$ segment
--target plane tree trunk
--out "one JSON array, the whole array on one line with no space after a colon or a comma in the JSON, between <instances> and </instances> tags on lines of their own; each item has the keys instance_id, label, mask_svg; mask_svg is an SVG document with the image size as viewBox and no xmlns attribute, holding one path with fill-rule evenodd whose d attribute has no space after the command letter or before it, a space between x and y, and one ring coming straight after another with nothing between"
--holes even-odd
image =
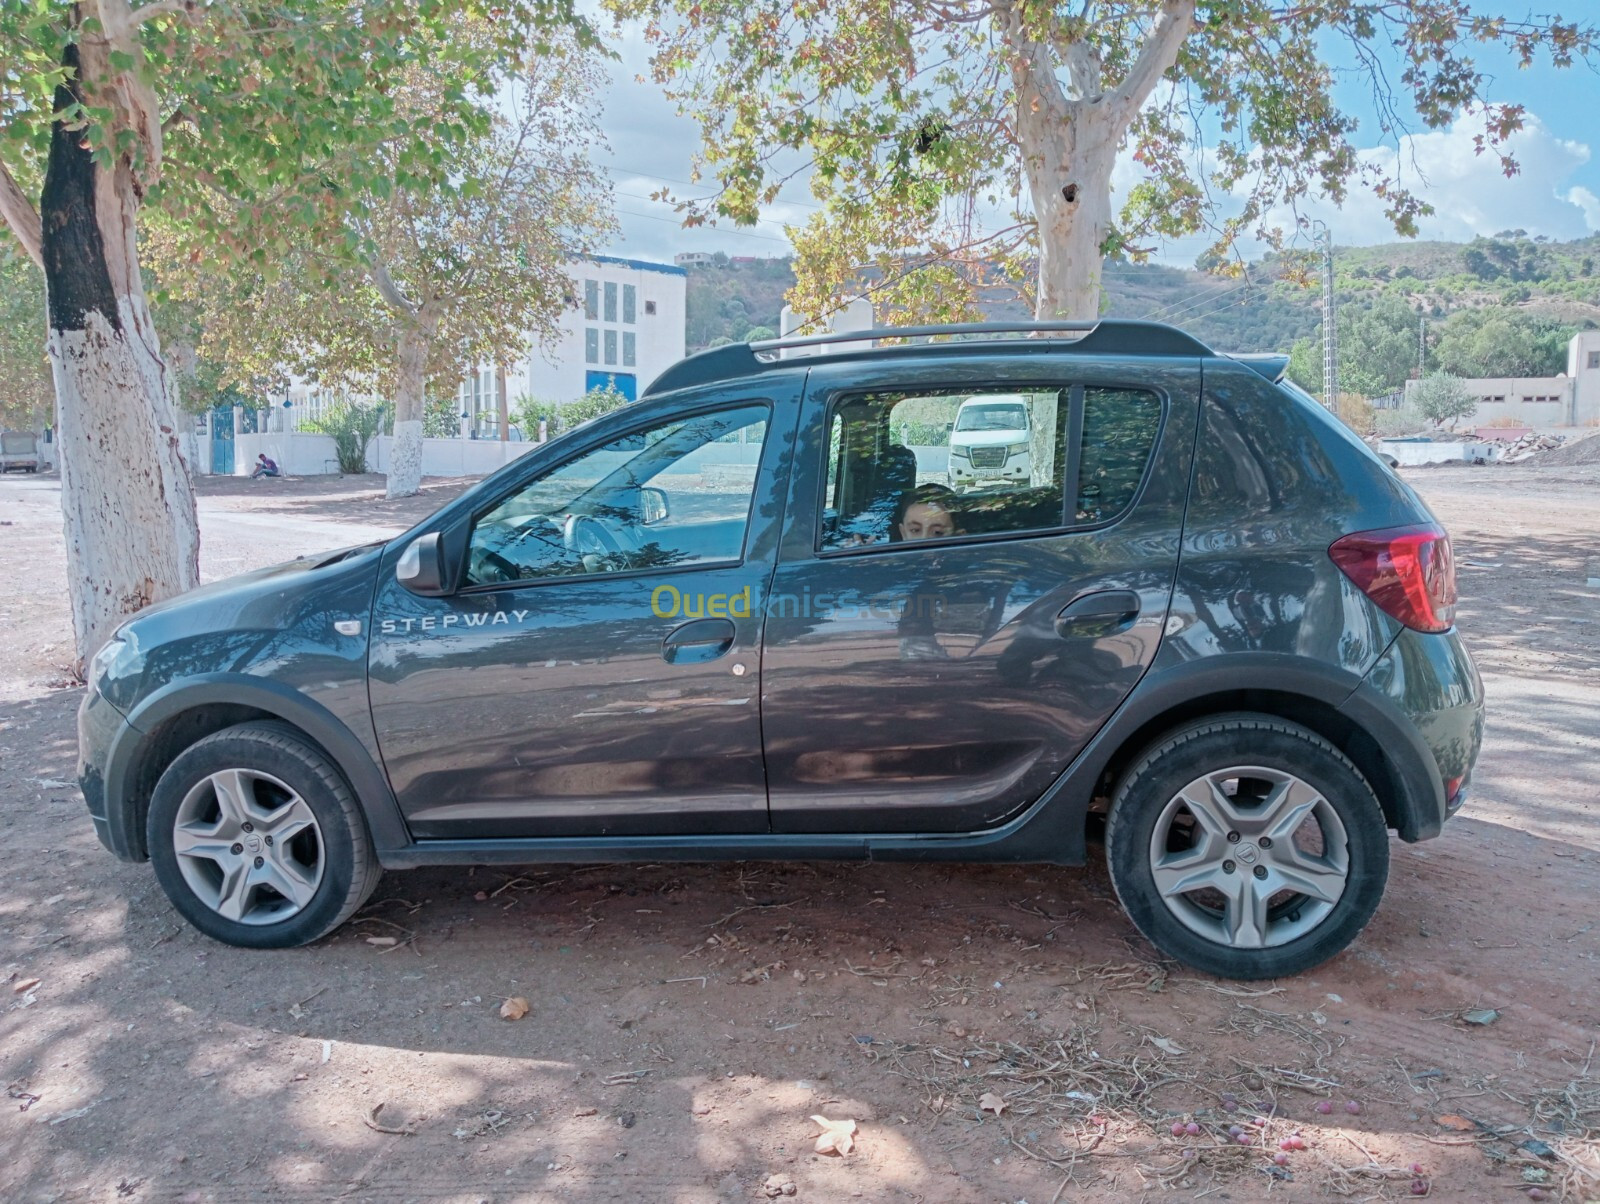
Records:
<instances>
[{"instance_id":1,"label":"plane tree trunk","mask_svg":"<svg viewBox=\"0 0 1600 1204\"><path fill-rule=\"evenodd\" d=\"M125 618L149 604L197 585L199 540L194 495L170 395L171 385L143 288L138 261L136 225L142 187L126 156L115 156L110 167L99 166L81 143L83 133L58 121L54 124L39 212L38 256L46 279L48 322L47 348L56 391L69 598L78 657L86 662ZM62 62L73 71L54 97L57 111L82 100L85 83L114 75L107 57L113 48L100 39L67 46Z\"/></svg>"}]
</instances>

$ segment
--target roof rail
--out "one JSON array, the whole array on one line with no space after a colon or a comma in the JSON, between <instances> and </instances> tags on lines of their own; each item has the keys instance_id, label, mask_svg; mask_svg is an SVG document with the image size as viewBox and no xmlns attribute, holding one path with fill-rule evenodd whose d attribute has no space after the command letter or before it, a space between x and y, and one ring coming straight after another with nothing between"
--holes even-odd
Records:
<instances>
[{"instance_id":1,"label":"roof rail","mask_svg":"<svg viewBox=\"0 0 1600 1204\"><path fill-rule=\"evenodd\" d=\"M877 328L731 344L692 355L666 369L644 390L644 396L751 374L779 364L782 351L800 348L825 348L840 344L855 345L840 348L842 354L862 354L861 344L890 339L977 341L996 336L1025 337L1039 335L1072 334L1081 336L1071 342L1072 351L1090 354L1132 354L1195 357L1213 356L1212 349L1179 329L1161 323L1110 319L1098 321L1015 321ZM906 348L873 347L869 350L889 354ZM912 345L926 348L926 342Z\"/></svg>"},{"instance_id":2,"label":"roof rail","mask_svg":"<svg viewBox=\"0 0 1600 1204\"><path fill-rule=\"evenodd\" d=\"M989 322L878 328L764 340L748 345L759 358L785 349L903 338L971 338L994 335L1080 334L1080 344L1105 353L1129 352L1158 355L1211 355L1211 349L1177 328L1154 322L1112 319L1095 321L1035 321Z\"/></svg>"}]
</instances>

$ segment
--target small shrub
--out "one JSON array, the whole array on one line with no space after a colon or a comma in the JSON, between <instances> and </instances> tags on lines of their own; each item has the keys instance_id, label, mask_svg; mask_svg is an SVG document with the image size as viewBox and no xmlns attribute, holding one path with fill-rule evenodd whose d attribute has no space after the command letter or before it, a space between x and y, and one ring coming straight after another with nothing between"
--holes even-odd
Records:
<instances>
[{"instance_id":1,"label":"small shrub","mask_svg":"<svg viewBox=\"0 0 1600 1204\"><path fill-rule=\"evenodd\" d=\"M1405 407L1392 410L1378 410L1374 412L1373 433L1382 438L1400 437L1421 432L1427 424L1416 412Z\"/></svg>"},{"instance_id":2,"label":"small shrub","mask_svg":"<svg viewBox=\"0 0 1600 1204\"><path fill-rule=\"evenodd\" d=\"M366 453L371 440L384 426L388 408L386 404L367 404L341 401L333 404L321 416L302 423L305 429L331 436L334 440L340 472L347 475L362 474L368 471Z\"/></svg>"},{"instance_id":3,"label":"small shrub","mask_svg":"<svg viewBox=\"0 0 1600 1204\"><path fill-rule=\"evenodd\" d=\"M1336 408L1336 415L1357 434L1364 436L1373 433L1375 422L1375 408L1364 398L1355 394L1340 394Z\"/></svg>"}]
</instances>

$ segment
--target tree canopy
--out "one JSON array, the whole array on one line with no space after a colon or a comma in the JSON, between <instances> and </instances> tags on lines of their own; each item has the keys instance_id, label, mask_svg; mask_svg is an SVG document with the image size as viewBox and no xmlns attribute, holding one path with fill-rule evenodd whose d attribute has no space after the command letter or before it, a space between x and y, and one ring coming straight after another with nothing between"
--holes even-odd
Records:
<instances>
[{"instance_id":1,"label":"tree canopy","mask_svg":"<svg viewBox=\"0 0 1600 1204\"><path fill-rule=\"evenodd\" d=\"M1520 106L1496 100L1474 54L1485 42L1507 47L1523 66L1566 66L1596 50L1596 27L1555 17L1511 18L1476 0L1208 0L1090 0L1070 6L984 0L611 0L618 11L650 15L654 75L702 126L705 162L720 187L713 200L685 205L690 222L716 215L747 222L792 178L806 173L823 210L792 233L799 255L795 308L815 314L862 287L862 266L876 268L871 289L880 308L918 317L969 316L980 288L999 282L1017 287L1041 316L1093 317L1103 256L1143 258L1163 239L1209 230L1224 255L1244 233L1281 245L1280 215L1315 194L1341 201L1357 187L1378 196L1395 230L1410 235L1430 206L1404 179L1356 153L1357 116L1341 97L1352 78L1367 87L1382 138L1392 142L1409 128L1441 127L1464 115L1480 127L1479 148L1515 171L1507 142L1525 120ZM1137 180L1111 204L1111 169L1124 154L1132 160ZM1339 73L1328 62L1336 54L1351 62Z\"/></svg>"}]
</instances>

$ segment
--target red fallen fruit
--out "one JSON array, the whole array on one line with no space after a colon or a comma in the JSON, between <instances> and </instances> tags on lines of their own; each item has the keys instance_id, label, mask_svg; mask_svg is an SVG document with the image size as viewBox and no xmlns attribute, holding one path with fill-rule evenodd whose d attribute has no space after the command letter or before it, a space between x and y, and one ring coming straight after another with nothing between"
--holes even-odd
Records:
<instances>
[{"instance_id":1,"label":"red fallen fruit","mask_svg":"<svg viewBox=\"0 0 1600 1204\"><path fill-rule=\"evenodd\" d=\"M1180 1121L1173 1123L1170 1127L1171 1134L1176 1137L1185 1135L1186 1131L1186 1127L1184 1123Z\"/></svg>"},{"instance_id":2,"label":"red fallen fruit","mask_svg":"<svg viewBox=\"0 0 1600 1204\"><path fill-rule=\"evenodd\" d=\"M1359 1115L1361 1112L1361 1105L1356 1101L1351 1100L1345 1104L1345 1111L1351 1115Z\"/></svg>"},{"instance_id":3,"label":"red fallen fruit","mask_svg":"<svg viewBox=\"0 0 1600 1204\"><path fill-rule=\"evenodd\" d=\"M1414 1162L1410 1167L1410 1171L1415 1177L1420 1178L1424 1177L1426 1172L1424 1166L1418 1162Z\"/></svg>"},{"instance_id":4,"label":"red fallen fruit","mask_svg":"<svg viewBox=\"0 0 1600 1204\"><path fill-rule=\"evenodd\" d=\"M1331 1102L1326 1100L1321 1100L1316 1103L1315 1110L1320 1114L1326 1115L1331 1114L1333 1110L1333 1106Z\"/></svg>"},{"instance_id":5,"label":"red fallen fruit","mask_svg":"<svg viewBox=\"0 0 1600 1204\"><path fill-rule=\"evenodd\" d=\"M1289 1157L1287 1153L1281 1151L1273 1154L1272 1159L1273 1163L1278 1166L1286 1166L1289 1161Z\"/></svg>"},{"instance_id":6,"label":"red fallen fruit","mask_svg":"<svg viewBox=\"0 0 1600 1204\"><path fill-rule=\"evenodd\" d=\"M1414 1196L1424 1196L1430 1194L1430 1185L1426 1179L1418 1178L1413 1180L1410 1187L1410 1194Z\"/></svg>"},{"instance_id":7,"label":"red fallen fruit","mask_svg":"<svg viewBox=\"0 0 1600 1204\"><path fill-rule=\"evenodd\" d=\"M1241 1133L1235 1139L1238 1144L1247 1146L1252 1144L1252 1138L1249 1134Z\"/></svg>"},{"instance_id":8,"label":"red fallen fruit","mask_svg":"<svg viewBox=\"0 0 1600 1204\"><path fill-rule=\"evenodd\" d=\"M1198 1136L1202 1132L1201 1127L1198 1123L1190 1122L1185 1127L1186 1134L1190 1136Z\"/></svg>"}]
</instances>

